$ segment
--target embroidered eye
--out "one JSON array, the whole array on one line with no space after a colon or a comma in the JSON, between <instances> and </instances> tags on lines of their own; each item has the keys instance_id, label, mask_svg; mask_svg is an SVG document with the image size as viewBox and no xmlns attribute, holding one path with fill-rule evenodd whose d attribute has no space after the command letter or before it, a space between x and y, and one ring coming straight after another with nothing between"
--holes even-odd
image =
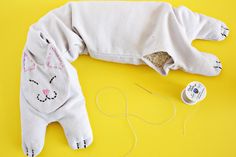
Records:
<instances>
[{"instance_id":1,"label":"embroidered eye","mask_svg":"<svg viewBox=\"0 0 236 157\"><path fill-rule=\"evenodd\" d=\"M52 82L56 77L57 76L53 76L50 80L49 82L51 85Z\"/></svg>"},{"instance_id":2,"label":"embroidered eye","mask_svg":"<svg viewBox=\"0 0 236 157\"><path fill-rule=\"evenodd\" d=\"M29 81L34 83L38 85L40 84L34 80L29 79Z\"/></svg>"}]
</instances>

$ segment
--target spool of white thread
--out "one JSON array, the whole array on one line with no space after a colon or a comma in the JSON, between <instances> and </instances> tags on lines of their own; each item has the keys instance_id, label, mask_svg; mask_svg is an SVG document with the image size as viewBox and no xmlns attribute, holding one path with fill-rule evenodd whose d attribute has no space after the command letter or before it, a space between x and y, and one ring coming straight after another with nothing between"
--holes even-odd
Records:
<instances>
[{"instance_id":1,"label":"spool of white thread","mask_svg":"<svg viewBox=\"0 0 236 157\"><path fill-rule=\"evenodd\" d=\"M182 101L186 104L189 105L194 105L198 102L202 101L206 96L207 93L206 88L202 83L195 81L190 83L189 83L186 88L182 91L181 96Z\"/></svg>"}]
</instances>

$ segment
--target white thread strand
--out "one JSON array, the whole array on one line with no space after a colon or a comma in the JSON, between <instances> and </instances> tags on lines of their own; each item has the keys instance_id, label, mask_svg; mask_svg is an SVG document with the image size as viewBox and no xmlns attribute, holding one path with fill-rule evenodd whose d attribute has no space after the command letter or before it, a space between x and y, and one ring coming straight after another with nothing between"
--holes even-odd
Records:
<instances>
[{"instance_id":1,"label":"white thread strand","mask_svg":"<svg viewBox=\"0 0 236 157\"><path fill-rule=\"evenodd\" d=\"M122 156L126 157L127 156L133 151L137 144L138 140L137 135L134 128L133 127L129 118L129 116L135 117L135 118L139 119L145 123L151 125L163 125L169 122L175 118L176 114L176 106L171 100L171 102L173 106L173 114L167 119L160 122L153 122L145 120L145 119L137 114L129 114L128 109L128 104L126 95L119 89L115 87L106 87L99 90L96 96L96 106L99 112L108 117L113 118L120 118L124 117L125 118L132 133L134 138L134 141L132 145L129 150ZM125 110L124 114L109 114L103 111L102 108L99 103L99 97L103 91L107 89L113 89L117 91L121 94L124 99L125 103ZM152 94L156 96L160 96L159 94L155 93L154 94L148 90L137 84L136 85L140 88L141 88L150 94Z\"/></svg>"},{"instance_id":2,"label":"white thread strand","mask_svg":"<svg viewBox=\"0 0 236 157\"><path fill-rule=\"evenodd\" d=\"M165 99L170 101L173 107L173 111L172 116L171 116L165 120L164 120L160 122L153 122L145 120L144 118L136 114L130 114L130 116L133 116L141 120L147 124L154 125L163 125L173 120L176 116L177 111L176 106L173 101L168 98L164 96L163 95L162 97L165 97ZM136 83L135 84L135 85L147 92L151 94L156 96L160 96L161 98L161 96L161 95L157 93L154 93L147 89Z\"/></svg>"},{"instance_id":3,"label":"white thread strand","mask_svg":"<svg viewBox=\"0 0 236 157\"><path fill-rule=\"evenodd\" d=\"M199 112L200 106L199 106L190 113L188 115L185 119L184 121L183 128L183 134L185 137L186 134L186 129L187 131L186 127L187 129L187 124L191 118L195 115L198 110Z\"/></svg>"},{"instance_id":4,"label":"white thread strand","mask_svg":"<svg viewBox=\"0 0 236 157\"><path fill-rule=\"evenodd\" d=\"M96 106L100 112L101 113L108 117L113 118L117 118L121 117L119 118L125 117L125 118L132 133L134 137L134 141L132 145L128 151L123 155L125 157L129 155L133 150L136 147L137 143L137 136L135 131L130 121L128 115L129 117L128 112L128 108L127 99L125 95L120 89L113 87L106 87L102 89L97 93L96 100ZM106 89L110 89L108 88L116 90L121 94L125 101L125 113L123 114L108 114L102 110L100 105L99 102L99 97L103 90L104 91Z\"/></svg>"}]
</instances>

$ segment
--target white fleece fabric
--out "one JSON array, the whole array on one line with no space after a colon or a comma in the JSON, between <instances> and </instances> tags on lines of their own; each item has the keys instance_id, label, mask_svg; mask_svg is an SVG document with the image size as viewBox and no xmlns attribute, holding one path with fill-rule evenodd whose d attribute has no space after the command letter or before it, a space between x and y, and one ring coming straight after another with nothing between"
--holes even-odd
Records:
<instances>
[{"instance_id":1,"label":"white fleece fabric","mask_svg":"<svg viewBox=\"0 0 236 157\"><path fill-rule=\"evenodd\" d=\"M74 149L85 148L91 144L93 139L85 104L85 100L78 79L76 70L69 64L76 59L82 54L89 54L91 57L111 62L115 62L139 65L140 64L146 64L158 72L163 75L167 75L170 69L181 69L187 72L209 76L214 76L219 74L222 68L220 61L217 57L209 53L199 52L196 48L192 47L191 42L196 39L213 40L223 40L228 35L229 30L225 24L217 19L193 12L185 7L173 8L170 4L162 2L70 2L70 3L51 11L30 27L23 55L22 65L21 86L21 107L22 137L23 149L26 155L31 156L35 156L39 154L43 147L46 127L51 122L58 121L63 127L70 146ZM166 52L172 58L162 66L163 68L157 67L145 57L158 52Z\"/></svg>"}]
</instances>

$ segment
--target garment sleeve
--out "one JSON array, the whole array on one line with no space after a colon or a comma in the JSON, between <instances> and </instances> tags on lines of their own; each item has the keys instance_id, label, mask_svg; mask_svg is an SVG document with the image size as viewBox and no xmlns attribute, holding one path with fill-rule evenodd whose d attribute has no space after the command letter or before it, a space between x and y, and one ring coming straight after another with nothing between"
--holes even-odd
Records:
<instances>
[{"instance_id":1,"label":"garment sleeve","mask_svg":"<svg viewBox=\"0 0 236 157\"><path fill-rule=\"evenodd\" d=\"M228 33L228 29L226 25L222 22L212 17L206 16L205 15L194 12L187 8L183 6L180 7L176 8L175 7L174 11L177 21L182 25L186 32L186 34L190 40L198 39L213 40L223 40Z\"/></svg>"},{"instance_id":2,"label":"garment sleeve","mask_svg":"<svg viewBox=\"0 0 236 157\"><path fill-rule=\"evenodd\" d=\"M79 55L81 53L85 50L85 44L81 37L79 33L73 26L74 17L73 10L71 3L69 3L66 5L61 7L50 12L39 20L38 22L31 26L28 34L26 47L31 51L37 56L44 55L45 51L45 45L49 43L53 43L66 59L71 62L75 60Z\"/></svg>"}]
</instances>

